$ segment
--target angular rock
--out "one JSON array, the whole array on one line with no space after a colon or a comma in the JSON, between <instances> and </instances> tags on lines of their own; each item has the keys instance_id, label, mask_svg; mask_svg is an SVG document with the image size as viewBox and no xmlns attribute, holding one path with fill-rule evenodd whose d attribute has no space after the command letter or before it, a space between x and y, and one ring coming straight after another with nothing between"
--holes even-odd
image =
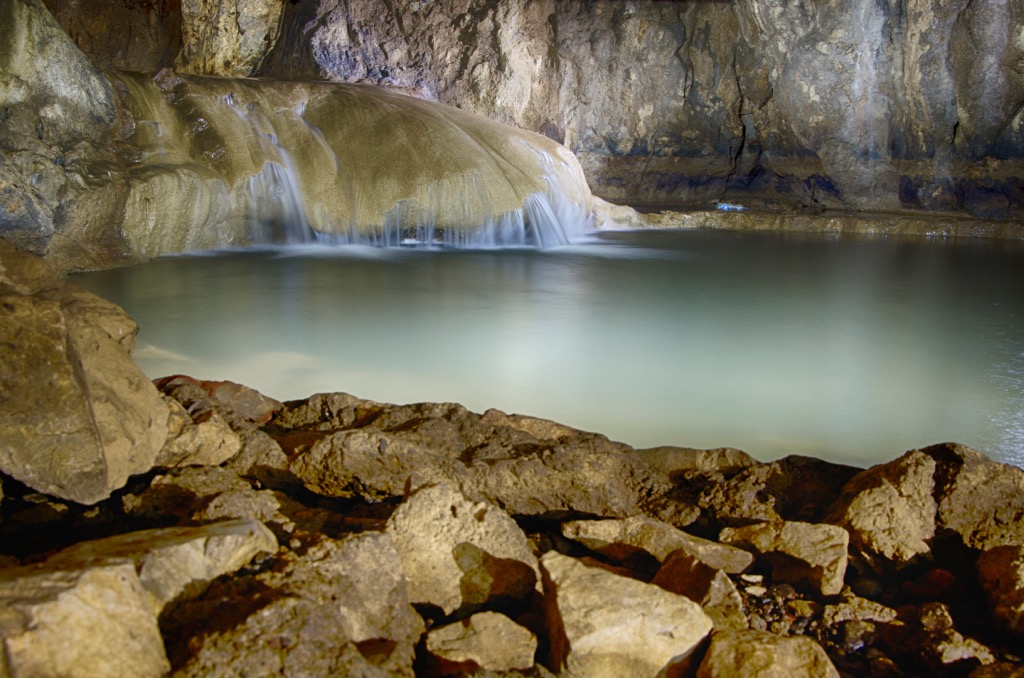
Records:
<instances>
[{"instance_id":1,"label":"angular rock","mask_svg":"<svg viewBox=\"0 0 1024 678\"><path fill-rule=\"evenodd\" d=\"M67 570L53 570L37 567L12 568L0 571L0 656L3 660L4 674L14 677L45 676L92 677L165 676L170 668L149 595L140 582L132 562L120 561Z\"/></svg>"},{"instance_id":2,"label":"angular rock","mask_svg":"<svg viewBox=\"0 0 1024 678\"><path fill-rule=\"evenodd\" d=\"M743 676L753 678L768 678L778 676L805 676L817 678L839 678L839 673L820 645L807 636L785 637L762 631L736 631L716 632L712 637L709 649L697 671L697 678L731 678L735 676Z\"/></svg>"},{"instance_id":3,"label":"angular rock","mask_svg":"<svg viewBox=\"0 0 1024 678\"><path fill-rule=\"evenodd\" d=\"M822 615L822 622L827 626L833 626L848 621L867 621L885 623L894 622L897 617L897 611L880 603L856 596L851 593L843 592L839 602L825 606Z\"/></svg>"},{"instance_id":4,"label":"angular rock","mask_svg":"<svg viewBox=\"0 0 1024 678\"><path fill-rule=\"evenodd\" d=\"M426 650L443 662L441 670L462 671L471 671L478 668L498 672L530 669L534 664L537 645L537 640L533 633L505 616L495 612L480 612L459 622L431 630L426 637Z\"/></svg>"},{"instance_id":5,"label":"angular rock","mask_svg":"<svg viewBox=\"0 0 1024 678\"><path fill-rule=\"evenodd\" d=\"M1003 629L1018 636L1024 636L1024 546L1000 546L983 552L978 558L976 564L979 580L988 598L994 617Z\"/></svg>"},{"instance_id":6,"label":"angular rock","mask_svg":"<svg viewBox=\"0 0 1024 678\"><path fill-rule=\"evenodd\" d=\"M745 571L753 562L753 556L748 552L738 548L714 542L690 535L658 520L644 516L635 516L620 520L591 520L571 521L562 524L562 535L579 542L591 549L597 551L614 544L624 544L642 549L663 563L672 552L682 551L701 560L712 568L733 574Z\"/></svg>"},{"instance_id":7,"label":"angular rock","mask_svg":"<svg viewBox=\"0 0 1024 678\"><path fill-rule=\"evenodd\" d=\"M403 570L408 581L409 599L415 603L427 603L441 608L448 615L468 604L478 605L493 597L499 597L519 587L508 587L505 575L482 576L481 565L484 561L467 544L486 553L490 558L506 561L514 582L521 579L525 565L534 578L533 585L539 586L540 572L526 536L511 517L496 506L483 502L472 502L446 484L419 489L397 509L388 521L387 531L401 557ZM492 561L483 565L484 572L500 568L500 564Z\"/></svg>"},{"instance_id":8,"label":"angular rock","mask_svg":"<svg viewBox=\"0 0 1024 678\"><path fill-rule=\"evenodd\" d=\"M0 286L0 338L7 347L0 357L3 383L0 392L0 470L39 491L85 504L96 503L124 484L130 475L149 470L165 440L168 411L154 387L129 357L138 327L118 307L94 295L69 285L31 296L20 293L11 285ZM8 262L29 256L0 240L0 258ZM8 272L26 268L22 263L3 264ZM32 278L23 284L27 289L33 286Z\"/></svg>"},{"instance_id":9,"label":"angular rock","mask_svg":"<svg viewBox=\"0 0 1024 678\"><path fill-rule=\"evenodd\" d=\"M715 472L730 476L744 469L759 464L756 460L745 452L732 448L697 449L672 446L661 446L654 448L640 449L636 451L645 462L669 475L683 471L697 471L705 473Z\"/></svg>"},{"instance_id":10,"label":"angular rock","mask_svg":"<svg viewBox=\"0 0 1024 678\"><path fill-rule=\"evenodd\" d=\"M244 77L252 75L276 40L282 11L282 4L275 0L232 0L225 2L210 2L206 0L182 0L181 8L183 43L176 65L185 72L232 77Z\"/></svg>"},{"instance_id":11,"label":"angular rock","mask_svg":"<svg viewBox=\"0 0 1024 678\"><path fill-rule=\"evenodd\" d=\"M883 569L891 563L897 567L911 561L918 556L930 553L929 541L934 537L937 505L933 497L935 462L930 456L915 450L907 453L898 459L863 471L848 482L826 520L844 528L849 532L851 546L866 561L877 569Z\"/></svg>"},{"instance_id":12,"label":"angular rock","mask_svg":"<svg viewBox=\"0 0 1024 678\"><path fill-rule=\"evenodd\" d=\"M921 450L936 460L936 482L939 501L937 519L938 527L956 532L967 546L982 551L1003 545L1024 545L1024 469L997 462L966 446L953 444L942 444Z\"/></svg>"},{"instance_id":13,"label":"angular rock","mask_svg":"<svg viewBox=\"0 0 1024 678\"><path fill-rule=\"evenodd\" d=\"M597 568L591 568L574 559L552 551L542 556L541 565L545 574L545 593L552 668L563 675L582 676L654 676L681 668L712 629L712 621L695 602L652 585L619 576Z\"/></svg>"},{"instance_id":14,"label":"angular rock","mask_svg":"<svg viewBox=\"0 0 1024 678\"><path fill-rule=\"evenodd\" d=\"M740 526L754 522L782 520L808 522L818 522L828 509L827 499L836 496L847 480L857 473L858 469L811 458L794 455L768 463L751 466L722 482L702 483L699 499L699 506L724 526Z\"/></svg>"},{"instance_id":15,"label":"angular rock","mask_svg":"<svg viewBox=\"0 0 1024 678\"><path fill-rule=\"evenodd\" d=\"M402 496L407 488L432 483L448 483L459 487L470 499L488 501L517 516L564 512L623 517L639 514L652 497L662 497L670 488L667 477L641 461L628 446L613 443L603 436L577 431L548 421L490 411L480 416L453 404L386 405L341 394L328 394L291 404L274 418L275 437L291 458L287 469L317 493L343 497L360 496L374 500Z\"/></svg>"},{"instance_id":16,"label":"angular rock","mask_svg":"<svg viewBox=\"0 0 1024 678\"><path fill-rule=\"evenodd\" d=\"M389 537L380 533L365 533L338 541L324 539L299 556L290 552L274 569L260 573L248 580L216 582L203 596L177 607L167 625L176 676L238 675L413 675L414 647L425 627L409 603L399 557Z\"/></svg>"},{"instance_id":17,"label":"angular rock","mask_svg":"<svg viewBox=\"0 0 1024 678\"><path fill-rule=\"evenodd\" d=\"M248 563L259 553L274 554L278 546L276 538L262 523L252 520L233 520L197 527L161 528L129 533L92 541L83 542L62 551L47 560L47 566L67 569L86 568L97 564L117 563L128 560L134 563L142 586L148 592L154 615L159 615L165 606L180 597L194 596L216 577L233 572Z\"/></svg>"},{"instance_id":18,"label":"angular rock","mask_svg":"<svg viewBox=\"0 0 1024 678\"><path fill-rule=\"evenodd\" d=\"M155 460L156 466L177 466L200 465L216 466L226 461L239 452L242 446L242 440L217 413L212 411L204 413L197 418L190 416L183 406L176 401L164 396L169 410L167 441Z\"/></svg>"},{"instance_id":19,"label":"angular rock","mask_svg":"<svg viewBox=\"0 0 1024 678\"><path fill-rule=\"evenodd\" d=\"M816 525L793 521L780 521L725 529L720 534L720 541L752 549L765 558L772 566L772 576L775 580L807 585L813 590L823 595L836 595L842 590L847 563L848 533L843 528L832 525Z\"/></svg>"},{"instance_id":20,"label":"angular rock","mask_svg":"<svg viewBox=\"0 0 1024 678\"><path fill-rule=\"evenodd\" d=\"M667 557L651 583L673 593L685 596L698 603L713 621L715 629L719 631L731 629L736 630L747 629L748 623L741 596L730 578L721 570L715 569L693 556L682 551L675 551Z\"/></svg>"}]
</instances>

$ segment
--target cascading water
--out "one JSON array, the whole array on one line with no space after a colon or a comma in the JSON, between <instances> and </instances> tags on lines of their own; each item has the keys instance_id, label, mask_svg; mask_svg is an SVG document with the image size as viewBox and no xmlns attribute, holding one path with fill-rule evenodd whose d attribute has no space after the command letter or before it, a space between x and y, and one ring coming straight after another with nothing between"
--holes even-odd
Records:
<instances>
[{"instance_id":1,"label":"cascading water","mask_svg":"<svg viewBox=\"0 0 1024 678\"><path fill-rule=\"evenodd\" d=\"M170 252L251 244L290 242L357 243L385 246L416 245L454 247L561 246L591 228L594 202L576 159L567 150L547 138L496 123L464 111L366 86L168 77L151 80L122 73L124 100L135 124L128 140L137 151L129 171L130 194L123 229L131 250L142 258Z\"/></svg>"}]
</instances>

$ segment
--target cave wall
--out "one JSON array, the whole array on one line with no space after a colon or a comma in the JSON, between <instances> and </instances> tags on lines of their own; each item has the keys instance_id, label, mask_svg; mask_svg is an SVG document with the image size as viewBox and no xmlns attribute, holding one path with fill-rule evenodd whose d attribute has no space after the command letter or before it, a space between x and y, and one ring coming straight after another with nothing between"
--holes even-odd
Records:
<instances>
[{"instance_id":1,"label":"cave wall","mask_svg":"<svg viewBox=\"0 0 1024 678\"><path fill-rule=\"evenodd\" d=\"M1024 5L1018 0L633 0L299 0L160 0L139 4L106 3L108 20L70 9L100 0L46 0L75 41L102 65L148 72L163 65L191 73L379 83L470 110L559 139L578 155L596 195L636 203L708 204L721 200L861 209L965 210L983 216L1011 216L1024 208ZM148 36L152 39L152 51L124 47ZM178 24L182 48L171 56Z\"/></svg>"}]
</instances>

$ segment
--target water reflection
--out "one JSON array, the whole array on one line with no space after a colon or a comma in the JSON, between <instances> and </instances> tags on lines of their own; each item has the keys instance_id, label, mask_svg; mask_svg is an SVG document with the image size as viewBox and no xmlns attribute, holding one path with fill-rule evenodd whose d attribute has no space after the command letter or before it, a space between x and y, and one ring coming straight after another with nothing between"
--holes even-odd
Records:
<instances>
[{"instance_id":1,"label":"water reflection","mask_svg":"<svg viewBox=\"0 0 1024 678\"><path fill-rule=\"evenodd\" d=\"M910 448L947 440L963 442L1024 466L1024 274L1024 248L1014 243L873 240L698 232L611 233L588 245L545 251L420 251L356 248L265 251L163 259L138 267L79 276L79 282L124 305L142 326L138 361L151 377L176 372L243 382L284 400L338 389L382 401L451 400L479 411L492 407L551 418L637 445L737 446L763 459L800 452L864 465L892 458Z\"/></svg>"}]
</instances>

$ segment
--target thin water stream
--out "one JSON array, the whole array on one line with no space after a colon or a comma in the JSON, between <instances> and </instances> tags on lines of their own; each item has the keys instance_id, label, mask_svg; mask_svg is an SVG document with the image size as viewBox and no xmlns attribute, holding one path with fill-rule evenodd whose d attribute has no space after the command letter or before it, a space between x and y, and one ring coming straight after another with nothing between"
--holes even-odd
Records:
<instances>
[{"instance_id":1,"label":"thin water stream","mask_svg":"<svg viewBox=\"0 0 1024 678\"><path fill-rule=\"evenodd\" d=\"M305 246L165 258L130 268L78 275L77 282L124 306L142 327L136 359L150 377L176 373L242 382L280 399L302 398L321 391L340 391L387 402L456 401L478 412L491 407L549 418L636 445L735 446L765 460L796 452L864 466L893 458L908 449L942 441L964 442L1009 463L1024 464L1024 246L1016 242L870 239L702 231L658 232L606 233L586 244L549 249L435 250Z\"/></svg>"}]
</instances>

